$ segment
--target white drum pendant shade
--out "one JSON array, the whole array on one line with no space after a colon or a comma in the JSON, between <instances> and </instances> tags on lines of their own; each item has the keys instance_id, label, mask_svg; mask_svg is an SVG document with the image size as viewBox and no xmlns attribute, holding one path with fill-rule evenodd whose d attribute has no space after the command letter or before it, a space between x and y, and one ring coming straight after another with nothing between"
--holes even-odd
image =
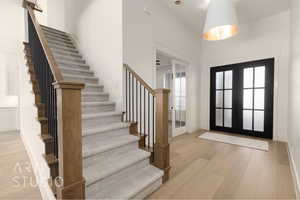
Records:
<instances>
[{"instance_id":1,"label":"white drum pendant shade","mask_svg":"<svg viewBox=\"0 0 300 200\"><path fill-rule=\"evenodd\" d=\"M234 4L232 0L211 0L211 1L208 8L206 21L203 35L204 39L209 40L223 40L231 37L237 34L238 32L238 22L236 14L236 12Z\"/></svg>"}]
</instances>

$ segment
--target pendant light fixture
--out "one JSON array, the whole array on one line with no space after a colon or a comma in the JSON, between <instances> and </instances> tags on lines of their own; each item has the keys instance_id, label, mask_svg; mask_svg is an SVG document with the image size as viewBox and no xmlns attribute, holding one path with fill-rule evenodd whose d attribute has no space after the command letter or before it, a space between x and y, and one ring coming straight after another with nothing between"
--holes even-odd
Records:
<instances>
[{"instance_id":1,"label":"pendant light fixture","mask_svg":"<svg viewBox=\"0 0 300 200\"><path fill-rule=\"evenodd\" d=\"M203 38L206 40L214 41L227 39L237 34L238 32L238 23L234 2L231 0L211 0L211 1L208 7L206 22L204 27Z\"/></svg>"}]
</instances>

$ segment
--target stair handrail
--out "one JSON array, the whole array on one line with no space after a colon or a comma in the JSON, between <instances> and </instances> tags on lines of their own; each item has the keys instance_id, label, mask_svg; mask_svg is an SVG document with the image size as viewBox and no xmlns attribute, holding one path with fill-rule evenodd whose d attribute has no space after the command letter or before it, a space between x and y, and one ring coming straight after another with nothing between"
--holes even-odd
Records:
<instances>
[{"instance_id":1,"label":"stair handrail","mask_svg":"<svg viewBox=\"0 0 300 200\"><path fill-rule=\"evenodd\" d=\"M57 82L59 82L63 81L63 78L62 73L58 65L50 48L49 47L49 46L44 33L42 30L41 26L36 19L36 17L34 13L34 10L36 10L35 6L32 2L24 1L24 5L28 12L31 18L43 48L45 54L49 64L54 77Z\"/></svg>"},{"instance_id":2,"label":"stair handrail","mask_svg":"<svg viewBox=\"0 0 300 200\"><path fill-rule=\"evenodd\" d=\"M170 163L170 150L168 134L168 107L170 90L164 88L154 89L141 78L134 70L124 63L123 65L125 69L125 93L126 103L125 108L126 112L124 112L126 121L131 123L130 130L131 134L136 135L140 137L139 146L143 149L151 152L151 164L159 168L164 171L163 182L165 182L169 179ZM151 132L149 128L151 124L153 127ZM141 111L142 107L144 107L144 111ZM135 111L137 115L133 115ZM148 116L146 117L145 112ZM142 86L143 92L141 89Z\"/></svg>"}]
</instances>

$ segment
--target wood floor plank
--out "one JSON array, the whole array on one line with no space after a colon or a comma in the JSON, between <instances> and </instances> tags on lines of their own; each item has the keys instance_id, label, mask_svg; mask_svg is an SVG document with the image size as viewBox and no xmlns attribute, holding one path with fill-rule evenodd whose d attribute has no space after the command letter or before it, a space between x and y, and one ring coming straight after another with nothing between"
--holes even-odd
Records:
<instances>
[{"instance_id":1,"label":"wood floor plank","mask_svg":"<svg viewBox=\"0 0 300 200\"><path fill-rule=\"evenodd\" d=\"M194 134L186 134L173 139L170 144L171 146L171 176L169 181L158 190L148 197L150 199L296 199L295 195L292 177L290 171L288 156L285 143L268 140L263 140L269 142L270 148L268 152L254 149L200 139L197 137L205 132L203 131Z\"/></svg>"},{"instance_id":2,"label":"wood floor plank","mask_svg":"<svg viewBox=\"0 0 300 200\"><path fill-rule=\"evenodd\" d=\"M21 140L20 136L18 132L2 132L0 135L0 178L0 199L41 199L41 195L37 186L35 177L33 173L33 170L24 146Z\"/></svg>"}]
</instances>

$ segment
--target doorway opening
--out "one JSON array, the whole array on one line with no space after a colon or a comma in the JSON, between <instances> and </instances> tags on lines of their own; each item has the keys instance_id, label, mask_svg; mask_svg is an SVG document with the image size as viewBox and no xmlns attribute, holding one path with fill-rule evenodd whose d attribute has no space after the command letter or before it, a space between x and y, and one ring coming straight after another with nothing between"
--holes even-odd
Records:
<instances>
[{"instance_id":1,"label":"doorway opening","mask_svg":"<svg viewBox=\"0 0 300 200\"><path fill-rule=\"evenodd\" d=\"M187 106L187 70L188 64L179 59L157 50L156 55L156 88L163 88L170 89L169 102L169 112L168 116L169 120L169 134L168 132L170 138L186 133Z\"/></svg>"},{"instance_id":2,"label":"doorway opening","mask_svg":"<svg viewBox=\"0 0 300 200\"><path fill-rule=\"evenodd\" d=\"M244 135L273 139L273 101L274 79L274 58L249 62L216 67L211 68L210 119L210 129L241 134Z\"/></svg>"}]
</instances>

